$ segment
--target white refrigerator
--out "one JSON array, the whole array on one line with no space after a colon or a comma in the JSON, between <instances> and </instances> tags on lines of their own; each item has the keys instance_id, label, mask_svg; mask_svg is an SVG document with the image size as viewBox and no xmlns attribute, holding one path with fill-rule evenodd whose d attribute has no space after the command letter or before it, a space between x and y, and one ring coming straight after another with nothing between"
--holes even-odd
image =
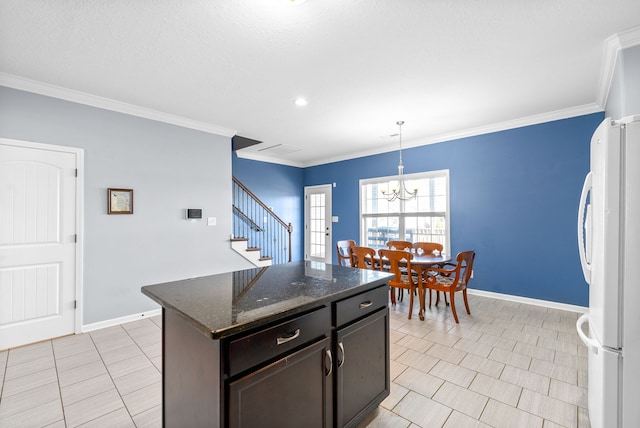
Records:
<instances>
[{"instance_id":1,"label":"white refrigerator","mask_svg":"<svg viewBox=\"0 0 640 428\"><path fill-rule=\"evenodd\" d=\"M596 130L591 141L590 171L585 179L578 212L578 239L580 258L585 279L589 288L589 312L580 317L577 323L578 334L588 348L588 401L590 422L593 428L640 427L640 114L615 121L606 118Z\"/></svg>"}]
</instances>

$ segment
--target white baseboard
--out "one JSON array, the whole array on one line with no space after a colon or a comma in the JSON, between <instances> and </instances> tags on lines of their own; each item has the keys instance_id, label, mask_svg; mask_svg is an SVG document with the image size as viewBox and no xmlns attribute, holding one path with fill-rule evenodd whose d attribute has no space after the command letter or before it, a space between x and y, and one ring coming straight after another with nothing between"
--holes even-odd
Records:
<instances>
[{"instance_id":1,"label":"white baseboard","mask_svg":"<svg viewBox=\"0 0 640 428\"><path fill-rule=\"evenodd\" d=\"M113 319L98 322L89 324L84 324L82 327L82 333L84 333L96 330L114 326L123 324L159 315L162 313L161 308L154 310Z\"/></svg>"},{"instance_id":2,"label":"white baseboard","mask_svg":"<svg viewBox=\"0 0 640 428\"><path fill-rule=\"evenodd\" d=\"M567 304L549 301L517 296L498 293L468 288L468 293L474 295L521 303L544 307L572 312L583 313L589 312L589 308L581 306Z\"/></svg>"}]
</instances>

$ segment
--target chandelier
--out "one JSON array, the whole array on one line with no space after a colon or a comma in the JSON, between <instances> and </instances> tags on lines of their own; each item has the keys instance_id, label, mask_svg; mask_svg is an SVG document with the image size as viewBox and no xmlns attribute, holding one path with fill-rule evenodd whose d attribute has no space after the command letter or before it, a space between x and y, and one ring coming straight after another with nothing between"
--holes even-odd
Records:
<instances>
[{"instance_id":1,"label":"chandelier","mask_svg":"<svg viewBox=\"0 0 640 428\"><path fill-rule=\"evenodd\" d=\"M412 199L416 197L418 189L414 188L412 192L408 190L405 185L403 173L404 165L403 167L402 152L402 126L405 122L403 121L396 122L399 127L399 158L398 171L397 186L393 186L390 182L389 187L392 189L388 195L388 189L381 190L382 194L387 197L388 202L392 202L396 200L400 200L404 201Z\"/></svg>"}]
</instances>

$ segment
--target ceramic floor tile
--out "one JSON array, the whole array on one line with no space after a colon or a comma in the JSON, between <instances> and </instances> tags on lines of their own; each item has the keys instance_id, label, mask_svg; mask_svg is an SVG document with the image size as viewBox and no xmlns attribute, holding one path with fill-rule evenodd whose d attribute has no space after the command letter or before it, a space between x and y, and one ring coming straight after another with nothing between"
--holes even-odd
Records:
<instances>
[{"instance_id":1,"label":"ceramic floor tile","mask_svg":"<svg viewBox=\"0 0 640 428\"><path fill-rule=\"evenodd\" d=\"M425 352L435 358L441 359L449 362L453 364L459 364L462 359L468 354L461 350L451 348L443 346L439 344L435 344Z\"/></svg>"},{"instance_id":2,"label":"ceramic floor tile","mask_svg":"<svg viewBox=\"0 0 640 428\"><path fill-rule=\"evenodd\" d=\"M49 384L58 380L55 368L51 368L26 375L10 380L5 379L3 388L2 389L2 398L8 397L17 394Z\"/></svg>"},{"instance_id":3,"label":"ceramic floor tile","mask_svg":"<svg viewBox=\"0 0 640 428\"><path fill-rule=\"evenodd\" d=\"M475 371L495 378L499 378L505 366L505 364L494 361L487 358L483 358L476 355L471 354L467 354L460 363L460 366L470 369Z\"/></svg>"},{"instance_id":4,"label":"ceramic floor tile","mask_svg":"<svg viewBox=\"0 0 640 428\"><path fill-rule=\"evenodd\" d=\"M14 379L37 372L55 367L55 361L52 354L42 358L8 366L6 368L4 375L4 379L8 381Z\"/></svg>"},{"instance_id":5,"label":"ceramic floor tile","mask_svg":"<svg viewBox=\"0 0 640 428\"><path fill-rule=\"evenodd\" d=\"M393 327L392 322L390 322L390 330L389 335L391 344L395 344L405 336L406 336L406 334L400 332Z\"/></svg>"},{"instance_id":6,"label":"ceramic floor tile","mask_svg":"<svg viewBox=\"0 0 640 428\"><path fill-rule=\"evenodd\" d=\"M553 361L558 364L569 367L576 368L580 370L587 370L587 359L579 356L567 354L559 351L555 351L555 357Z\"/></svg>"},{"instance_id":7,"label":"ceramic floor tile","mask_svg":"<svg viewBox=\"0 0 640 428\"><path fill-rule=\"evenodd\" d=\"M71 384L60 389L64 406L68 406L74 403L113 389L115 385L110 376L106 372L104 374Z\"/></svg>"},{"instance_id":8,"label":"ceramic floor tile","mask_svg":"<svg viewBox=\"0 0 640 428\"><path fill-rule=\"evenodd\" d=\"M545 376L511 366L506 365L499 379L545 395L549 393L550 378Z\"/></svg>"},{"instance_id":9,"label":"ceramic floor tile","mask_svg":"<svg viewBox=\"0 0 640 428\"><path fill-rule=\"evenodd\" d=\"M394 382L391 382L390 387L390 393L388 397L381 403L381 406L391 411L397 404L410 390Z\"/></svg>"},{"instance_id":10,"label":"ceramic floor tile","mask_svg":"<svg viewBox=\"0 0 640 428\"><path fill-rule=\"evenodd\" d=\"M493 347L487 344L478 342L471 340L460 338L453 346L453 348L462 350L462 351L480 356L486 358L490 353Z\"/></svg>"},{"instance_id":11,"label":"ceramic floor tile","mask_svg":"<svg viewBox=\"0 0 640 428\"><path fill-rule=\"evenodd\" d=\"M424 352L430 348L434 345L434 343L411 335L407 335L407 336L397 342L397 344L416 351L419 352Z\"/></svg>"},{"instance_id":12,"label":"ceramic floor tile","mask_svg":"<svg viewBox=\"0 0 640 428\"><path fill-rule=\"evenodd\" d=\"M101 361L101 356L99 352L94 347L94 349L81 352L73 355L69 355L58 359L56 359L56 365L58 372L65 372L63 371L74 369L87 364Z\"/></svg>"},{"instance_id":13,"label":"ceramic floor tile","mask_svg":"<svg viewBox=\"0 0 640 428\"><path fill-rule=\"evenodd\" d=\"M552 378L549 392L549 396L583 408L588 408L587 389L553 379Z\"/></svg>"},{"instance_id":14,"label":"ceramic floor tile","mask_svg":"<svg viewBox=\"0 0 640 428\"><path fill-rule=\"evenodd\" d=\"M49 358L53 357L53 350L50 341L46 341L9 350L6 364L7 368L17 365L45 358Z\"/></svg>"},{"instance_id":15,"label":"ceramic floor tile","mask_svg":"<svg viewBox=\"0 0 640 428\"><path fill-rule=\"evenodd\" d=\"M69 428L81 425L106 415L125 406L115 387L114 388L64 407L65 417Z\"/></svg>"},{"instance_id":16,"label":"ceramic floor tile","mask_svg":"<svg viewBox=\"0 0 640 428\"><path fill-rule=\"evenodd\" d=\"M64 417L60 400L54 400L44 404L31 406L28 410L5 417L0 418L0 427L15 428L23 428L44 427L64 420Z\"/></svg>"},{"instance_id":17,"label":"ceramic floor tile","mask_svg":"<svg viewBox=\"0 0 640 428\"><path fill-rule=\"evenodd\" d=\"M122 396L124 402L131 415L134 416L152 408L162 404L162 385L161 380L157 382Z\"/></svg>"},{"instance_id":18,"label":"ceramic floor tile","mask_svg":"<svg viewBox=\"0 0 640 428\"><path fill-rule=\"evenodd\" d=\"M501 336L507 339L513 340L517 342L524 343L534 346L537 345L538 339L539 341L539 336L533 334L522 332L523 331L506 330Z\"/></svg>"},{"instance_id":19,"label":"ceramic floor tile","mask_svg":"<svg viewBox=\"0 0 640 428\"><path fill-rule=\"evenodd\" d=\"M396 358L396 361L403 364L414 368L427 373L434 367L439 360L438 359L422 353L409 349L407 349L400 357Z\"/></svg>"},{"instance_id":20,"label":"ceramic floor tile","mask_svg":"<svg viewBox=\"0 0 640 428\"><path fill-rule=\"evenodd\" d=\"M103 360L107 366L114 363L134 357L138 356L142 356L144 354L140 347L136 343L132 343L121 347L112 349L105 351L101 351L100 354Z\"/></svg>"},{"instance_id":21,"label":"ceramic floor tile","mask_svg":"<svg viewBox=\"0 0 640 428\"><path fill-rule=\"evenodd\" d=\"M107 374L107 370L101 359L78 367L74 369L64 371L58 373L59 382L61 387L63 387L92 378L105 374Z\"/></svg>"},{"instance_id":22,"label":"ceramic floor tile","mask_svg":"<svg viewBox=\"0 0 640 428\"><path fill-rule=\"evenodd\" d=\"M555 351L545 348L524 343L520 342L517 342L514 348L513 352L539 359L549 361L553 361L555 356Z\"/></svg>"},{"instance_id":23,"label":"ceramic floor tile","mask_svg":"<svg viewBox=\"0 0 640 428\"><path fill-rule=\"evenodd\" d=\"M474 379L469 388L472 391L479 393L496 400L514 407L516 406L520 397L522 390L522 388L516 385L487 376L479 373Z\"/></svg>"},{"instance_id":24,"label":"ceramic floor tile","mask_svg":"<svg viewBox=\"0 0 640 428\"><path fill-rule=\"evenodd\" d=\"M441 359L428 373L432 375L465 388L469 386L475 377L477 372L448 362Z\"/></svg>"},{"instance_id":25,"label":"ceramic floor tile","mask_svg":"<svg viewBox=\"0 0 640 428\"><path fill-rule=\"evenodd\" d=\"M457 336L449 335L445 333L434 331L430 331L427 335L423 337L423 339L446 346L451 347L460 339Z\"/></svg>"},{"instance_id":26,"label":"ceramic floor tile","mask_svg":"<svg viewBox=\"0 0 640 428\"><path fill-rule=\"evenodd\" d=\"M495 428L543 428L543 418L494 400L490 399L487 404L480 418L482 422L486 423Z\"/></svg>"},{"instance_id":27,"label":"ceramic floor tile","mask_svg":"<svg viewBox=\"0 0 640 428\"><path fill-rule=\"evenodd\" d=\"M137 428L162 428L162 406L157 406L150 409L134 416L133 415L133 419Z\"/></svg>"},{"instance_id":28,"label":"ceramic floor tile","mask_svg":"<svg viewBox=\"0 0 640 428\"><path fill-rule=\"evenodd\" d=\"M489 398L487 397L446 381L438 390L433 397L433 400L478 420Z\"/></svg>"},{"instance_id":29,"label":"ceramic floor tile","mask_svg":"<svg viewBox=\"0 0 640 428\"><path fill-rule=\"evenodd\" d=\"M580 407L578 407L578 428L590 428L591 426L590 424L588 410Z\"/></svg>"},{"instance_id":30,"label":"ceramic floor tile","mask_svg":"<svg viewBox=\"0 0 640 428\"><path fill-rule=\"evenodd\" d=\"M153 365L145 355L143 353L114 363L107 364L107 368L112 378L117 379L115 378L121 377L139 370L151 367Z\"/></svg>"},{"instance_id":31,"label":"ceramic floor tile","mask_svg":"<svg viewBox=\"0 0 640 428\"><path fill-rule=\"evenodd\" d=\"M514 340L505 338L500 336L496 336L484 333L483 333L480 339L478 339L478 343L481 343L492 347L496 347L505 350L509 351L513 351L514 347L517 342Z\"/></svg>"},{"instance_id":32,"label":"ceramic floor tile","mask_svg":"<svg viewBox=\"0 0 640 428\"><path fill-rule=\"evenodd\" d=\"M142 369L114 379L113 381L121 395L125 395L153 384L161 381L162 377L159 371L153 366L149 366Z\"/></svg>"},{"instance_id":33,"label":"ceramic floor tile","mask_svg":"<svg viewBox=\"0 0 640 428\"><path fill-rule=\"evenodd\" d=\"M490 428L492 427L476 419L470 417L459 412L454 410L449 417L446 422L443 428Z\"/></svg>"},{"instance_id":34,"label":"ceramic floor tile","mask_svg":"<svg viewBox=\"0 0 640 428\"><path fill-rule=\"evenodd\" d=\"M408 368L408 366L393 360L391 360L390 363L390 378L392 381L394 380L402 373Z\"/></svg>"},{"instance_id":35,"label":"ceramic floor tile","mask_svg":"<svg viewBox=\"0 0 640 428\"><path fill-rule=\"evenodd\" d=\"M406 428L411 426L411 422L383 408L379 407L369 414L361 423L356 426L359 428Z\"/></svg>"},{"instance_id":36,"label":"ceramic floor tile","mask_svg":"<svg viewBox=\"0 0 640 428\"><path fill-rule=\"evenodd\" d=\"M523 326L523 332L541 337L548 338L555 340L558 338L558 331L545 328L541 327L537 327L528 325Z\"/></svg>"},{"instance_id":37,"label":"ceramic floor tile","mask_svg":"<svg viewBox=\"0 0 640 428\"><path fill-rule=\"evenodd\" d=\"M567 427L577 427L577 407L557 399L525 389L522 392L521 398L518 404L518 409L524 410L535 415Z\"/></svg>"},{"instance_id":38,"label":"ceramic floor tile","mask_svg":"<svg viewBox=\"0 0 640 428\"><path fill-rule=\"evenodd\" d=\"M543 360L539 360L534 358L531 363L529 371L539 374L574 385L577 385L577 377L578 371L577 369L564 366Z\"/></svg>"},{"instance_id":39,"label":"ceramic floor tile","mask_svg":"<svg viewBox=\"0 0 640 428\"><path fill-rule=\"evenodd\" d=\"M47 404L53 401L60 401L60 394L57 382L56 381L9 396L3 396L0 402L0 421L6 420L9 417L29 411L32 407L36 407ZM0 426L2 426L2 422L0 422Z\"/></svg>"},{"instance_id":40,"label":"ceramic floor tile","mask_svg":"<svg viewBox=\"0 0 640 428\"><path fill-rule=\"evenodd\" d=\"M483 334L483 333L472 329L467 327L463 327L459 325L455 325L454 327L450 328L447 332L447 334L453 335L457 337L466 339L474 341L479 341Z\"/></svg>"},{"instance_id":41,"label":"ceramic floor tile","mask_svg":"<svg viewBox=\"0 0 640 428\"><path fill-rule=\"evenodd\" d=\"M578 345L574 343L568 343L549 338L541 337L538 342L538 346L556 351L563 352L570 355L578 355Z\"/></svg>"},{"instance_id":42,"label":"ceramic floor tile","mask_svg":"<svg viewBox=\"0 0 640 428\"><path fill-rule=\"evenodd\" d=\"M75 355L79 353L90 351L97 351L93 341L89 334L81 334L79 335L74 335L56 339L52 341L53 348L56 360L58 360Z\"/></svg>"},{"instance_id":43,"label":"ceramic floor tile","mask_svg":"<svg viewBox=\"0 0 640 428\"><path fill-rule=\"evenodd\" d=\"M444 382L442 379L409 367L400 375L395 379L395 383L406 388L416 392L426 397L431 398Z\"/></svg>"},{"instance_id":44,"label":"ceramic floor tile","mask_svg":"<svg viewBox=\"0 0 640 428\"><path fill-rule=\"evenodd\" d=\"M116 410L92 420L79 426L82 428L101 428L105 427L118 428L137 428L131 417L125 408L121 408Z\"/></svg>"},{"instance_id":45,"label":"ceramic floor tile","mask_svg":"<svg viewBox=\"0 0 640 428\"><path fill-rule=\"evenodd\" d=\"M494 348L491 352L488 358L495 361L516 367L524 369L528 369L531 363L531 357L517 353L512 352L498 348Z\"/></svg>"},{"instance_id":46,"label":"ceramic floor tile","mask_svg":"<svg viewBox=\"0 0 640 428\"><path fill-rule=\"evenodd\" d=\"M398 403L393 412L421 427L442 427L451 413L452 409L414 392L411 392Z\"/></svg>"}]
</instances>

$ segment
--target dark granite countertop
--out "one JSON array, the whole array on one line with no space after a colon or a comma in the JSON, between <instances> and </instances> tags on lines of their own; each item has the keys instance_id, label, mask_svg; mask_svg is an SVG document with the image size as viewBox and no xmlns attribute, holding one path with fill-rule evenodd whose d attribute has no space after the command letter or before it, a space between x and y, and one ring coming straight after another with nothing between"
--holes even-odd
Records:
<instances>
[{"instance_id":1,"label":"dark granite countertop","mask_svg":"<svg viewBox=\"0 0 640 428\"><path fill-rule=\"evenodd\" d=\"M183 318L204 334L214 339L220 339L253 327L312 309L326 303L344 298L376 287L387 282L393 275L372 270L356 269L322 263L302 261L177 281L142 287L141 291L166 309L172 311Z\"/></svg>"}]
</instances>

